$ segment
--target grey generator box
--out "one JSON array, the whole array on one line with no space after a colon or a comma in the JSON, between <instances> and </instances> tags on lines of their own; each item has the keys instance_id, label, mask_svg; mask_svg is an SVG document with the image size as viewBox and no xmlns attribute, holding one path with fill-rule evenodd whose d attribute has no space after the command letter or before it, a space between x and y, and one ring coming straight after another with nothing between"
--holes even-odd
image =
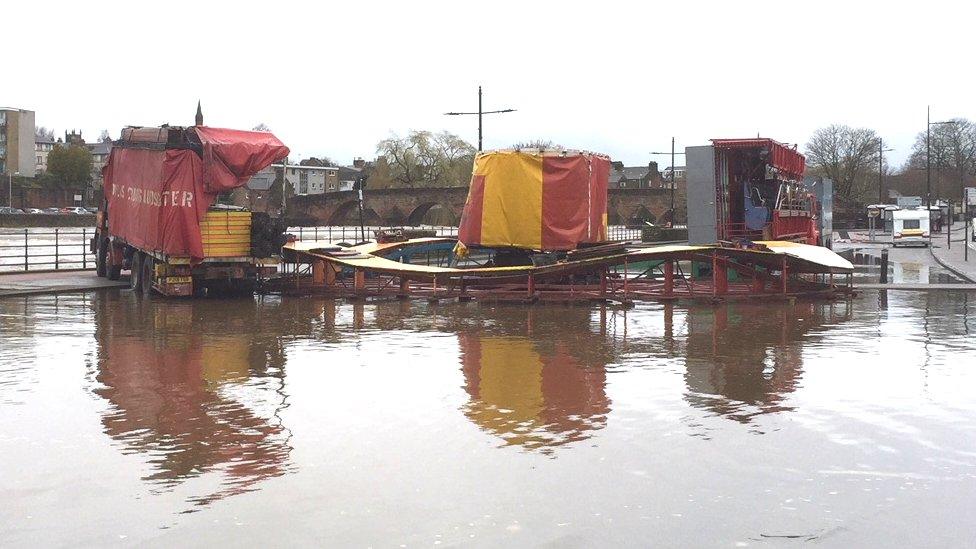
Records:
<instances>
[{"instance_id":1,"label":"grey generator box","mask_svg":"<svg viewBox=\"0 0 976 549\"><path fill-rule=\"evenodd\" d=\"M833 194L833 184L831 179L820 177L807 176L803 182L805 187L814 193L820 206L820 211L818 215L818 228L820 232L820 241L818 244L832 250L832 244L833 226L832 222Z\"/></svg>"},{"instance_id":2,"label":"grey generator box","mask_svg":"<svg viewBox=\"0 0 976 549\"><path fill-rule=\"evenodd\" d=\"M688 228L689 245L715 244L718 240L717 229L715 158L714 146L702 146L686 147L686 173Z\"/></svg>"}]
</instances>

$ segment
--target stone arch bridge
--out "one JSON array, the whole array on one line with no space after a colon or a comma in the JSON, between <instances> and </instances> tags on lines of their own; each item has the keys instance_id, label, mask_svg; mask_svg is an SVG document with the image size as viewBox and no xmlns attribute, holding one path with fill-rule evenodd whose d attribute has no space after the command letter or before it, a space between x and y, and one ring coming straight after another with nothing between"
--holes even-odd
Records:
<instances>
[{"instance_id":1,"label":"stone arch bridge","mask_svg":"<svg viewBox=\"0 0 976 549\"><path fill-rule=\"evenodd\" d=\"M367 189L365 193L364 222L369 225L404 226L427 224L426 217L435 209L448 212L453 217L455 224L459 220L468 192L468 187L447 187L445 188ZM353 190L321 194L291 197L288 203L288 217L298 222L323 226L358 225L357 193ZM611 225L624 224L633 219L655 221L665 214L670 204L669 190L664 188L647 188L643 189L609 189L608 194L608 220ZM682 213L685 209L683 192L679 188L674 199L679 219L683 219Z\"/></svg>"}]
</instances>

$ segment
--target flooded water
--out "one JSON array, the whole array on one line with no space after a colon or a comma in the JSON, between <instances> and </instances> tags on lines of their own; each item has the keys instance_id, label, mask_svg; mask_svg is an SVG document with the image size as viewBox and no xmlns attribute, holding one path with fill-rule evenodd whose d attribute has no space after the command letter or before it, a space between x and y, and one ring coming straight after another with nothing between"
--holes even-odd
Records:
<instances>
[{"instance_id":1,"label":"flooded water","mask_svg":"<svg viewBox=\"0 0 976 549\"><path fill-rule=\"evenodd\" d=\"M976 532L976 295L962 292L867 292L849 302L641 306L627 311L589 306L504 306L394 302L355 304L315 298L261 298L228 301L141 299L127 292L0 299L0 546L207 546L232 540L250 546L638 546L781 547L813 541L823 546L973 546Z\"/></svg>"},{"instance_id":2,"label":"flooded water","mask_svg":"<svg viewBox=\"0 0 976 549\"><path fill-rule=\"evenodd\" d=\"M887 272L887 281L896 284L955 284L966 283L953 273L935 262L928 248L894 248L888 247L889 257ZM882 247L854 247L842 252L855 265L854 280L860 283L877 283L881 280Z\"/></svg>"}]
</instances>

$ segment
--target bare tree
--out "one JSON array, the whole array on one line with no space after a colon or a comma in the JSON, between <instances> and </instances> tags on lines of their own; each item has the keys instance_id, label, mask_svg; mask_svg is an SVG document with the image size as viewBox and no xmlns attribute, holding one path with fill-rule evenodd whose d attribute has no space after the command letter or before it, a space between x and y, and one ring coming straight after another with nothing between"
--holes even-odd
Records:
<instances>
[{"instance_id":1,"label":"bare tree","mask_svg":"<svg viewBox=\"0 0 976 549\"><path fill-rule=\"evenodd\" d=\"M103 129L105 130L102 130L98 139L98 141L102 143L111 142L112 140L109 132L107 129Z\"/></svg>"},{"instance_id":2,"label":"bare tree","mask_svg":"<svg viewBox=\"0 0 976 549\"><path fill-rule=\"evenodd\" d=\"M268 132L272 131L270 129L265 123L261 122L256 125L252 128L252 131L259 131Z\"/></svg>"},{"instance_id":3,"label":"bare tree","mask_svg":"<svg viewBox=\"0 0 976 549\"><path fill-rule=\"evenodd\" d=\"M36 128L35 133L36 138L44 138L48 139L52 141L54 140L54 133L53 129L51 129L41 126Z\"/></svg>"},{"instance_id":4,"label":"bare tree","mask_svg":"<svg viewBox=\"0 0 976 549\"><path fill-rule=\"evenodd\" d=\"M867 128L854 128L844 125L832 125L817 130L806 145L807 162L815 169L834 181L837 194L847 199L860 200L865 198L871 186L870 180L876 173L879 150L879 142L875 131Z\"/></svg>"},{"instance_id":5,"label":"bare tree","mask_svg":"<svg viewBox=\"0 0 976 549\"><path fill-rule=\"evenodd\" d=\"M963 186L976 175L976 124L964 118L953 119L952 124L932 125L927 147L926 140L926 132L922 131L916 137L912 154L909 159L907 169L912 170L925 170L930 152L931 167L938 183L944 178L949 197L961 197Z\"/></svg>"},{"instance_id":6,"label":"bare tree","mask_svg":"<svg viewBox=\"0 0 976 549\"><path fill-rule=\"evenodd\" d=\"M551 150L561 150L565 148L561 145L557 144L550 140L537 139L526 141L513 144L511 148L516 149L528 149Z\"/></svg>"}]
</instances>

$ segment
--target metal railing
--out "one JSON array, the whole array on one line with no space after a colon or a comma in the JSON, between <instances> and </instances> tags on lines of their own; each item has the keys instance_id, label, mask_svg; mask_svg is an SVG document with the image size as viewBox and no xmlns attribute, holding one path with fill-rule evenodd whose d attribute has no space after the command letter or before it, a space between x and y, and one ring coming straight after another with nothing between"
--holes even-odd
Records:
<instances>
[{"instance_id":1,"label":"metal railing","mask_svg":"<svg viewBox=\"0 0 976 549\"><path fill-rule=\"evenodd\" d=\"M360 226L317 226L313 227L290 227L287 232L293 235L300 241L304 240L354 243L362 240L362 232ZM418 230L434 230L437 237L457 237L458 228L449 226L424 226L365 226L366 239L374 239L374 230L395 229Z\"/></svg>"},{"instance_id":2,"label":"metal railing","mask_svg":"<svg viewBox=\"0 0 976 549\"><path fill-rule=\"evenodd\" d=\"M89 240L94 234L94 228L32 228L28 229L0 229L0 273L48 270L79 269L95 269L95 254L89 251ZM292 227L287 230L301 240L307 240L354 243L361 240L360 228L355 226L319 226L315 227ZM451 226L424 226L392 227L366 226L366 238L373 239L373 230L395 228L433 230L438 237L457 237L458 228ZM612 241L634 241L641 239L641 229L621 226L610 226L608 230L608 239Z\"/></svg>"},{"instance_id":3,"label":"metal railing","mask_svg":"<svg viewBox=\"0 0 976 549\"><path fill-rule=\"evenodd\" d=\"M5 272L72 269L95 269L95 255L89 251L89 240L94 234L94 228L52 228L26 229L8 230L0 230L0 273Z\"/></svg>"},{"instance_id":4,"label":"metal railing","mask_svg":"<svg viewBox=\"0 0 976 549\"><path fill-rule=\"evenodd\" d=\"M320 227L292 227L288 229L289 233L295 235L299 241L305 240L354 243L363 239L360 227L354 226L322 226ZM434 230L437 237L457 237L459 228L452 226L400 226L396 227L378 226L367 226L365 230L367 240L373 238L373 230L384 229ZM608 241L632 241L641 239L641 229L622 226L609 226L608 231Z\"/></svg>"}]
</instances>

